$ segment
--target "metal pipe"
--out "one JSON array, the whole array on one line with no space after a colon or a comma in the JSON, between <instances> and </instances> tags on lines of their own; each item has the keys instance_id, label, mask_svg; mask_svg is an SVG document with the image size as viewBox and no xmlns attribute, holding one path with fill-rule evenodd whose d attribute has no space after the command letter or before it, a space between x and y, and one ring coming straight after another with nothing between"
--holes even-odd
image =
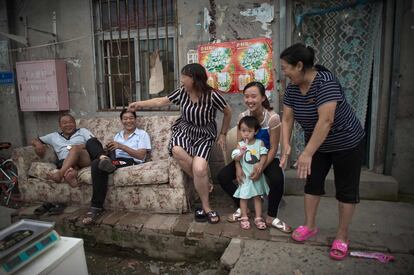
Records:
<instances>
[{"instance_id":1,"label":"metal pipe","mask_svg":"<svg viewBox=\"0 0 414 275\"><path fill-rule=\"evenodd\" d=\"M129 90L127 96L127 103L132 102L132 86L131 61L131 53L130 44L131 46L130 39L130 33L129 14L129 4L128 0L126 0L125 3L125 8L127 24L127 39L128 59L128 64L129 84Z\"/></svg>"},{"instance_id":2,"label":"metal pipe","mask_svg":"<svg viewBox=\"0 0 414 275\"><path fill-rule=\"evenodd\" d=\"M403 13L404 6L403 1L395 1L394 26L393 39L392 72L392 77L390 85L389 105L388 116L388 130L386 148L385 163L384 174L388 175L392 175L392 168L393 164L394 156L395 126L396 116L397 112L398 96L400 85L401 72L400 67L401 36L402 32L401 31L402 27Z\"/></svg>"},{"instance_id":3,"label":"metal pipe","mask_svg":"<svg viewBox=\"0 0 414 275\"><path fill-rule=\"evenodd\" d=\"M117 61L118 77L121 83L121 103L123 107L125 107L124 92L124 80L122 76L120 76L121 72L120 66L121 66L122 45L122 39L121 26L122 28L121 21L120 4L119 0L117 0L117 5L116 3L117 11L118 31L117 47L118 49Z\"/></svg>"},{"instance_id":4,"label":"metal pipe","mask_svg":"<svg viewBox=\"0 0 414 275\"><path fill-rule=\"evenodd\" d=\"M168 42L168 22L167 7L168 3L166 2L169 0L164 0L162 1L163 5L164 23L165 33L165 42L164 49L166 64L166 76L165 81L164 83L168 85L164 85L164 90L166 90L166 87L169 87L169 61Z\"/></svg>"},{"instance_id":5,"label":"metal pipe","mask_svg":"<svg viewBox=\"0 0 414 275\"><path fill-rule=\"evenodd\" d=\"M157 4L158 0L153 0L153 16L155 23L156 39L156 47L159 51L159 40L158 23L158 13ZM154 48L155 50L155 47Z\"/></svg>"},{"instance_id":6,"label":"metal pipe","mask_svg":"<svg viewBox=\"0 0 414 275\"><path fill-rule=\"evenodd\" d=\"M147 63L148 63L147 67L146 83L146 91L144 92L148 93L148 99L150 96L148 92L150 90L148 89L149 85L148 86L149 82L150 63L150 57L149 50L150 52L149 45L149 32L148 13L148 4L147 0L144 0L144 11L146 23L146 33L147 37L146 41L147 49L147 59L148 59Z\"/></svg>"},{"instance_id":7,"label":"metal pipe","mask_svg":"<svg viewBox=\"0 0 414 275\"><path fill-rule=\"evenodd\" d=\"M179 47L178 42L178 36L177 31L175 33L176 55L176 61L175 68L177 72L175 75L174 84L176 88L178 86L179 72L179 67L178 69L179 63L179 56L178 51ZM177 30L178 30L178 19L177 10L178 10L177 6L177 2L176 0L172 0L174 3L174 9L172 10L174 21L175 30ZM167 36L168 34L168 28L167 30Z\"/></svg>"},{"instance_id":8,"label":"metal pipe","mask_svg":"<svg viewBox=\"0 0 414 275\"><path fill-rule=\"evenodd\" d=\"M136 26L137 30L137 34L138 54L138 74L139 78L137 79L138 85L138 89L136 92L138 95L139 96L135 99L137 100L141 100L142 84L142 78L143 80L142 73L142 64L141 53L140 28L140 24L139 19L140 21L139 12L139 1L141 0L134 0L134 4L136 4L136 10L135 8L136 14L136 18L137 22Z\"/></svg>"},{"instance_id":9,"label":"metal pipe","mask_svg":"<svg viewBox=\"0 0 414 275\"><path fill-rule=\"evenodd\" d=\"M109 41L109 50L108 52L110 57L108 60L108 72L112 71L111 70L111 63L113 55L113 45L112 26L111 9L111 5L110 0L107 0L108 11L109 29L110 40ZM110 92L110 99L111 105L110 103L110 108L112 108L115 101L115 95L112 91L112 84L113 80L111 76L108 79L108 84ZM115 105L116 107L116 102Z\"/></svg>"},{"instance_id":10,"label":"metal pipe","mask_svg":"<svg viewBox=\"0 0 414 275\"><path fill-rule=\"evenodd\" d=\"M100 66L101 71L99 75L101 75L100 83L103 83L103 89L101 86L99 90L101 91L100 93L101 97L100 101L101 107L102 108L108 104L103 105L106 100L103 99L105 98L107 94L107 90L106 86L108 83L106 77L104 76L105 72L105 61L106 55L105 57L104 40L103 21L102 4L102 0L99 0L99 7L100 27L100 31L102 35L101 41L99 41L100 45L99 46L101 49L101 54L103 57L103 61L101 58L100 62L101 66Z\"/></svg>"}]
</instances>

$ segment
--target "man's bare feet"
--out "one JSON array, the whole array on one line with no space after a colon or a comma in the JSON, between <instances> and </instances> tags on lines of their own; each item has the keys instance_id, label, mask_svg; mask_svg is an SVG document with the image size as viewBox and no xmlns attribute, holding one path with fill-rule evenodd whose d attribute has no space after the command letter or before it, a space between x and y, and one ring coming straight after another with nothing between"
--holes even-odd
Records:
<instances>
[{"instance_id":1,"label":"man's bare feet","mask_svg":"<svg viewBox=\"0 0 414 275\"><path fill-rule=\"evenodd\" d=\"M71 167L65 173L64 178L67 183L72 187L78 187L79 184L78 183L77 179L78 171L75 169Z\"/></svg>"},{"instance_id":2,"label":"man's bare feet","mask_svg":"<svg viewBox=\"0 0 414 275\"><path fill-rule=\"evenodd\" d=\"M60 170L54 169L56 170L54 170L47 175L47 178L56 182L57 183L61 183L62 181L62 176Z\"/></svg>"}]
</instances>

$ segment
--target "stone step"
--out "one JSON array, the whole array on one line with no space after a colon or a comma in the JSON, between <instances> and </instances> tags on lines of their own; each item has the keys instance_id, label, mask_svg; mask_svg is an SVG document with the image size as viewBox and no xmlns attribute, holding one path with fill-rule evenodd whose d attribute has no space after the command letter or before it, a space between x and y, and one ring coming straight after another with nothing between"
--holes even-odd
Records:
<instances>
[{"instance_id":1,"label":"stone step","mask_svg":"<svg viewBox=\"0 0 414 275\"><path fill-rule=\"evenodd\" d=\"M360 198L363 199L375 200L392 201L398 201L398 182L393 177L375 173L368 171L361 171L360 188ZM290 169L285 171L285 195L303 195L303 189L305 181L297 178L296 171L295 169ZM333 170L331 169L326 178L325 185L326 196L335 197L334 177Z\"/></svg>"}]
</instances>

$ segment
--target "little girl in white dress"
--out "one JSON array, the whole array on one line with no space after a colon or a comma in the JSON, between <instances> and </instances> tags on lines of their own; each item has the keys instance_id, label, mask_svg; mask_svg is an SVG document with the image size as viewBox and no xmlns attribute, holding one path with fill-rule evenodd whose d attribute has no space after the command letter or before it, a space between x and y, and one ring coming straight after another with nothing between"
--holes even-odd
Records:
<instances>
[{"instance_id":1,"label":"little girl in white dress","mask_svg":"<svg viewBox=\"0 0 414 275\"><path fill-rule=\"evenodd\" d=\"M241 165L241 167L245 176L242 183L238 187L233 196L240 199L240 204L241 214L240 225L242 229L250 229L250 223L247 214L247 201L253 197L255 209L255 217L254 222L257 228L262 230L267 228L262 215L262 203L261 196L269 194L269 188L263 173L258 180L254 181L250 178L250 176L256 164L262 166L266 163L268 151L261 140L255 138L255 135L260 128L260 123L254 116L244 116L239 122L238 127L243 141L239 141L237 148L232 153L232 158L236 161L236 165Z\"/></svg>"}]
</instances>

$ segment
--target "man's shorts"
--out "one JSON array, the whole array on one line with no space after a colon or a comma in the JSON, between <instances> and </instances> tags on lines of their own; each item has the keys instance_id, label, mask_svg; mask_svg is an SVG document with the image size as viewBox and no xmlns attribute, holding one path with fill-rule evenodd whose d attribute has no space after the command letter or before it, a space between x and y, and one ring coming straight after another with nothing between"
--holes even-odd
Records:
<instances>
[{"instance_id":1,"label":"man's shorts","mask_svg":"<svg viewBox=\"0 0 414 275\"><path fill-rule=\"evenodd\" d=\"M55 163L57 167L57 169L58 169L62 168L63 164L63 163L65 159L59 159L61 160L57 160Z\"/></svg>"}]
</instances>

